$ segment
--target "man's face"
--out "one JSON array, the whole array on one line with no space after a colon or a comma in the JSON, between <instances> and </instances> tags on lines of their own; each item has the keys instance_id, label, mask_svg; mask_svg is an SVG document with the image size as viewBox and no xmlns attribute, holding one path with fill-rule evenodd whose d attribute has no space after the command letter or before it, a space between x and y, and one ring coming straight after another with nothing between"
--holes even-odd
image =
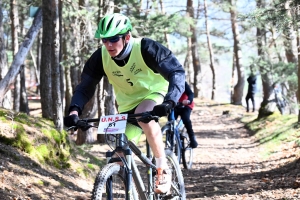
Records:
<instances>
[{"instance_id":1,"label":"man's face","mask_svg":"<svg viewBox=\"0 0 300 200\"><path fill-rule=\"evenodd\" d=\"M111 57L113 57L117 56L121 52L124 47L125 42L127 43L129 40L130 36L128 33L125 37L125 39L124 40L122 36L117 36L109 38L105 39L107 38L102 39L102 41Z\"/></svg>"}]
</instances>

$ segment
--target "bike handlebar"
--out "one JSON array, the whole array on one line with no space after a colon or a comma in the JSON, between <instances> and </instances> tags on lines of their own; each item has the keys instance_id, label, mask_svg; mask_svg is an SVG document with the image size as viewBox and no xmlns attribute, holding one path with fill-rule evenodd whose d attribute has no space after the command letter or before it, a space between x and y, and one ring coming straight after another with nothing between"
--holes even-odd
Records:
<instances>
[{"instance_id":1,"label":"bike handlebar","mask_svg":"<svg viewBox=\"0 0 300 200\"><path fill-rule=\"evenodd\" d=\"M133 114L128 114L127 118L127 122L141 122L148 123L152 120L158 121L160 117L155 115L153 112L154 111L147 111L145 112ZM100 120L100 118L88 118L86 119L82 119L78 120L75 126L72 126L67 129L67 130L76 129L87 130L92 127L97 127L89 123L95 122L99 122Z\"/></svg>"}]
</instances>

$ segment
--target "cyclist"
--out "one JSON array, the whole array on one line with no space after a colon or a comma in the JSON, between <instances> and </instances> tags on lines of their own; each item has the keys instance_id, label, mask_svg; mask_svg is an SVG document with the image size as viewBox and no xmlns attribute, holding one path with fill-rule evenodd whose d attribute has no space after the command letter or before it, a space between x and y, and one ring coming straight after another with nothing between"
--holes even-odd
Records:
<instances>
[{"instance_id":1,"label":"cyclist","mask_svg":"<svg viewBox=\"0 0 300 200\"><path fill-rule=\"evenodd\" d=\"M89 101L94 94L96 86L104 75L108 78L114 89L119 113L138 113L153 110L156 115L161 116L166 116L179 99L184 90L185 72L182 66L170 50L158 42L148 38L133 38L131 34L132 26L128 17L122 14L116 13L104 16L100 21L94 37L101 39L104 45L96 50L86 62L81 75L81 82L77 85L73 95L69 109L69 116L64 118L64 124L68 127L73 126L79 118L77 117L81 114L85 104ZM161 134L161 129L159 124L153 120L149 122L139 122L134 125L141 127L145 134L155 157L157 166L156 184L155 193L166 193L170 190L171 182L171 174L168 168L166 157L164 151L164 146Z\"/></svg>"},{"instance_id":2,"label":"cyclist","mask_svg":"<svg viewBox=\"0 0 300 200\"><path fill-rule=\"evenodd\" d=\"M194 94L189 86L187 82L185 82L185 90L178 102L179 102L178 107L177 105L174 109L174 116L176 120L178 116L181 116L181 118L186 129L190 140L190 147L192 148L196 148L198 145L193 129L191 119L190 121L190 116L194 106L193 97L194 99Z\"/></svg>"}]
</instances>

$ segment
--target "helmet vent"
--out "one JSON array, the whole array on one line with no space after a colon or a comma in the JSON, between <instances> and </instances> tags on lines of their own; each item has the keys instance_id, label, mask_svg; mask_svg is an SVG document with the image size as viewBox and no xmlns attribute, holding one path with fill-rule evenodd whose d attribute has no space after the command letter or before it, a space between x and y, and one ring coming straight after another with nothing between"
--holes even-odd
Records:
<instances>
[{"instance_id":1,"label":"helmet vent","mask_svg":"<svg viewBox=\"0 0 300 200\"><path fill-rule=\"evenodd\" d=\"M109 22L106 27L106 30L109 30L109 26L110 27L113 20L113 17Z\"/></svg>"},{"instance_id":2,"label":"helmet vent","mask_svg":"<svg viewBox=\"0 0 300 200\"><path fill-rule=\"evenodd\" d=\"M118 20L116 24L116 27L118 27L118 26L121 22L121 20Z\"/></svg>"},{"instance_id":3,"label":"helmet vent","mask_svg":"<svg viewBox=\"0 0 300 200\"><path fill-rule=\"evenodd\" d=\"M102 22L100 26L101 26L101 30L104 30L104 20L102 20ZM100 27L99 26L99 28L100 28Z\"/></svg>"}]
</instances>

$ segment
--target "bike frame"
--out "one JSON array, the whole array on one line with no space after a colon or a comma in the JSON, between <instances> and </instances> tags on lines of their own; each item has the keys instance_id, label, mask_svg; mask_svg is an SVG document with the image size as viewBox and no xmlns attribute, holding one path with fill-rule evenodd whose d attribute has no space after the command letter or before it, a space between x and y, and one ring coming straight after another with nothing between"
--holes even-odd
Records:
<instances>
[{"instance_id":1,"label":"bike frame","mask_svg":"<svg viewBox=\"0 0 300 200\"><path fill-rule=\"evenodd\" d=\"M165 195L157 194L154 193L153 180L153 169L156 170L155 162L152 164L153 159L150 147L146 139L146 155L138 148L134 142L128 141L124 132L120 134L115 134L114 147L111 147L112 151L107 151L106 154L107 163L106 167L114 166L119 168L118 172L114 171L116 173L121 177L124 182L125 198L129 200L135 199L148 200L159 199L164 198ZM173 194L177 197L185 199L185 195L184 182L182 174L173 152L166 150L166 154L168 154L168 158L177 178L175 184L172 182L171 186L172 190L170 195L167 194L166 198L173 198ZM154 115L150 112L143 112L145 113L133 114L128 115L127 122L140 121L147 123L148 120L154 120L158 122L159 117ZM132 156L132 151L139 160L143 163L147 170L147 181L144 183L138 169L135 161ZM89 125L90 122L99 122L100 118L96 119L87 119L79 120L75 126L69 128L68 130L76 128L81 128L98 127L93 125ZM105 191L107 199L112 199L112 192L114 180L112 180L113 174L109 174L111 177L105 177L106 191ZM102 176L96 178L98 185L99 183L102 190L104 186L101 178ZM93 196L98 194L96 192L104 192L93 190ZM107 137L105 137L107 145L108 143L109 145ZM114 122L107 125L109 128ZM146 184L149 186L146 188ZM116 164L109 164L114 163Z\"/></svg>"},{"instance_id":2,"label":"bike frame","mask_svg":"<svg viewBox=\"0 0 300 200\"><path fill-rule=\"evenodd\" d=\"M122 162L124 167L126 168L127 174L127 185L129 186L126 190L126 199L130 199L130 194L132 194L132 177L135 183L135 186L139 194L141 200L154 200L153 183L153 178L152 171L157 167L151 162L152 157L151 150L149 145L146 140L146 155L143 154L136 145L132 142L127 140L125 134L117 134L115 144L115 148L111 153L110 151L106 152L107 163ZM134 152L137 157L147 166L147 182L148 188L146 191L144 182L143 182L135 161L132 157L132 152ZM109 196L110 191L106 191ZM124 145L126 144L126 140L128 145ZM118 157L114 157L115 154ZM125 155L125 160L123 156L123 155ZM106 188L111 188L110 186Z\"/></svg>"},{"instance_id":3,"label":"bike frame","mask_svg":"<svg viewBox=\"0 0 300 200\"><path fill-rule=\"evenodd\" d=\"M171 131L174 133L172 137L172 141L173 143L171 145L173 146L175 138L173 137L176 137L178 142L179 141L181 141L179 128L181 126L182 120L181 118L178 123L176 119L175 118L174 109L172 109L170 115L171 122L170 123L171 127ZM181 142L179 144L180 149L182 149L182 145Z\"/></svg>"}]
</instances>

